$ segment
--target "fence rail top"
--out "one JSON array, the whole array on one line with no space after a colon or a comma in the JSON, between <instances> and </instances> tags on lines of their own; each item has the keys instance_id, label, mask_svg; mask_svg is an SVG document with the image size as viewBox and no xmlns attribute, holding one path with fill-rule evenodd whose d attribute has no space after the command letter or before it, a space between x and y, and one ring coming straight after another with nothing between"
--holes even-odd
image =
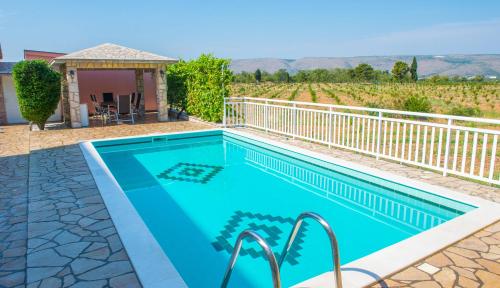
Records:
<instances>
[{"instance_id":1,"label":"fence rail top","mask_svg":"<svg viewBox=\"0 0 500 288\"><path fill-rule=\"evenodd\" d=\"M441 114L428 113L397 110L386 109L372 108L356 106L349 106L329 104L314 103L310 102L296 101L269 99L250 97L230 97L225 99L225 101L237 100L244 101L248 100L252 101L270 103L268 102L288 104L303 105L321 107L340 109L350 110L354 110L366 112L378 112L382 113L403 115L444 119L462 121L492 124L500 125L500 119L483 118L460 116Z\"/></svg>"}]
</instances>

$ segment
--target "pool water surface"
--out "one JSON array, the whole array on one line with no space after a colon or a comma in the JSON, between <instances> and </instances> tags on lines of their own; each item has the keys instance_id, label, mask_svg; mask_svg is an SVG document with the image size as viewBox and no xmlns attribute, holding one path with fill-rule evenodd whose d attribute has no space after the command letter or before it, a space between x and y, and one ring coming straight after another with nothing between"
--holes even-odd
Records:
<instances>
[{"instance_id":1,"label":"pool water surface","mask_svg":"<svg viewBox=\"0 0 500 288\"><path fill-rule=\"evenodd\" d=\"M474 209L474 207L445 198L338 166L263 144L226 132L205 132L93 142L94 146L126 195L175 267L189 287L219 287L221 282L238 234L246 229L253 229L266 239L278 258L297 216L304 211L316 212L325 218L333 228L339 242L341 263L346 264L438 225ZM319 224L307 220L281 270L281 275L284 288L332 269L332 260L327 237ZM255 243L245 242L231 279L229 287L271 287L271 274L263 253Z\"/></svg>"}]
</instances>

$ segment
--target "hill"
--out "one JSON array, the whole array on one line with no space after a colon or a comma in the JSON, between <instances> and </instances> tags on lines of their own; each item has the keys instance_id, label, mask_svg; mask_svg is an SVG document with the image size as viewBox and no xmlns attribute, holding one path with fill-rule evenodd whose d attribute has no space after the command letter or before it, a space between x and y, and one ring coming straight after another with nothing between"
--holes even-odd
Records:
<instances>
[{"instance_id":1,"label":"hill","mask_svg":"<svg viewBox=\"0 0 500 288\"><path fill-rule=\"evenodd\" d=\"M399 60L404 61L410 64L413 56L362 56L358 57L311 57L296 59L260 58L250 59L232 59L231 69L237 74L243 71L252 72L258 69L272 73L280 69L286 69L289 73L294 73L300 70L308 70L320 68L330 69L337 68L352 68L361 63L367 63L380 70L391 70L394 63ZM500 55L495 55L478 54L476 55L425 55L417 56L418 66L418 72L421 77L424 77L438 74L452 76L472 76L476 75L495 76L500 79Z\"/></svg>"}]
</instances>

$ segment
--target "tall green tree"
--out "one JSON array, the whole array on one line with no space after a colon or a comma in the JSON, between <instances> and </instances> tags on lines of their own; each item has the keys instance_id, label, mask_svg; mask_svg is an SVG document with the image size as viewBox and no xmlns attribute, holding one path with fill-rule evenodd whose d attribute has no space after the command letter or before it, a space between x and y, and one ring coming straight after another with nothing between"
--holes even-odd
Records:
<instances>
[{"instance_id":1,"label":"tall green tree","mask_svg":"<svg viewBox=\"0 0 500 288\"><path fill-rule=\"evenodd\" d=\"M50 68L47 62L43 60L34 60L32 61L21 61L16 64L13 69L13 77L20 111L23 118L36 124L40 130L44 130L47 120L55 111L59 102L61 89L60 78L60 74Z\"/></svg>"},{"instance_id":2,"label":"tall green tree","mask_svg":"<svg viewBox=\"0 0 500 288\"><path fill-rule=\"evenodd\" d=\"M418 67L416 58L414 55L410 68L411 79L416 82L418 80L417 67Z\"/></svg>"},{"instance_id":3,"label":"tall green tree","mask_svg":"<svg viewBox=\"0 0 500 288\"><path fill-rule=\"evenodd\" d=\"M354 68L354 76L357 80L364 81L371 81L373 80L375 75L373 67L371 65L364 63L360 64Z\"/></svg>"},{"instance_id":4,"label":"tall green tree","mask_svg":"<svg viewBox=\"0 0 500 288\"><path fill-rule=\"evenodd\" d=\"M288 83L290 79L290 76L288 72L284 69L280 69L274 73L274 75L275 81L279 82L283 82Z\"/></svg>"},{"instance_id":5,"label":"tall green tree","mask_svg":"<svg viewBox=\"0 0 500 288\"><path fill-rule=\"evenodd\" d=\"M407 78L409 71L409 67L407 63L401 61L397 61L394 65L392 70L391 72L393 76L393 78L397 81L402 82Z\"/></svg>"},{"instance_id":6,"label":"tall green tree","mask_svg":"<svg viewBox=\"0 0 500 288\"><path fill-rule=\"evenodd\" d=\"M262 74L260 69L257 69L255 72L255 79L257 83L260 83L261 82Z\"/></svg>"}]
</instances>

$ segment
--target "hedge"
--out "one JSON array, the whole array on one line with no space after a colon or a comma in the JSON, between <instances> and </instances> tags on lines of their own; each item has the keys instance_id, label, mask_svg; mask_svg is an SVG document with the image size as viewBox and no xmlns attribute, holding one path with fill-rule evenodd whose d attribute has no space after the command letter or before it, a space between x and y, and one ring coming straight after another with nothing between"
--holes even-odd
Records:
<instances>
[{"instance_id":1,"label":"hedge","mask_svg":"<svg viewBox=\"0 0 500 288\"><path fill-rule=\"evenodd\" d=\"M187 111L188 115L193 115L199 117L204 120L214 122L221 122L223 115L223 98L228 96L229 92L228 88L232 80L232 73L228 68L230 61L226 59L217 58L212 55L202 54L198 59L187 61L180 61L173 65L168 66L167 71L167 82L168 88L167 97L171 107L175 108L180 111Z\"/></svg>"}]
</instances>

